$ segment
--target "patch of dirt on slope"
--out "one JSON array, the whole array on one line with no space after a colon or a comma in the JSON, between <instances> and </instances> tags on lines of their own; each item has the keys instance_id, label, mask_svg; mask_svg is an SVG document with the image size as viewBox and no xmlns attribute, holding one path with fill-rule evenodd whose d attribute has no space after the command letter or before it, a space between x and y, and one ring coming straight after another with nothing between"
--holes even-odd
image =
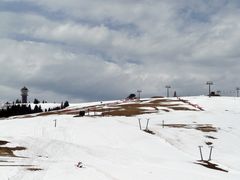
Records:
<instances>
[{"instance_id":1,"label":"patch of dirt on slope","mask_svg":"<svg viewBox=\"0 0 240 180\"><path fill-rule=\"evenodd\" d=\"M3 145L10 143L7 141L0 140L0 146Z\"/></svg>"},{"instance_id":2,"label":"patch of dirt on slope","mask_svg":"<svg viewBox=\"0 0 240 180\"><path fill-rule=\"evenodd\" d=\"M154 135L157 134L152 131L148 129L147 129L143 130L143 131L150 134Z\"/></svg>"},{"instance_id":3,"label":"patch of dirt on slope","mask_svg":"<svg viewBox=\"0 0 240 180\"><path fill-rule=\"evenodd\" d=\"M194 129L204 132L217 132L217 128L212 126L211 124L164 124L164 127L177 128L193 129ZM163 125L161 124L160 124L161 126Z\"/></svg>"},{"instance_id":4,"label":"patch of dirt on slope","mask_svg":"<svg viewBox=\"0 0 240 180\"><path fill-rule=\"evenodd\" d=\"M185 107L185 105L182 101L178 100L174 100L165 98L153 98L153 99L141 101L124 101L120 104L119 102L106 104L98 105L92 106L94 105L83 107L84 108L66 109L48 112L39 113L37 116L59 115L65 115L63 114L72 115L78 115L80 111L84 111L86 112L85 116L135 116L150 113L156 113L160 111L163 111L168 112L171 110L179 111L177 110L186 111L199 111L195 108L191 108ZM163 107L161 108L159 110L159 107Z\"/></svg>"},{"instance_id":5,"label":"patch of dirt on slope","mask_svg":"<svg viewBox=\"0 0 240 180\"><path fill-rule=\"evenodd\" d=\"M127 107L129 108L118 110L113 110L105 112L102 113L103 116L127 116L127 117L139 115L147 113L145 111L137 108L131 108Z\"/></svg>"},{"instance_id":6,"label":"patch of dirt on slope","mask_svg":"<svg viewBox=\"0 0 240 180\"><path fill-rule=\"evenodd\" d=\"M17 156L16 156L14 152L17 151L22 151L28 149L26 148L21 146L11 147L3 147L3 145L5 145L9 143L8 141L0 141L0 157L6 157L3 159L7 158L5 159L7 160L0 160L0 167L24 167L29 171L40 171L44 169L39 168L35 165L25 164L26 163L21 164L17 164L16 161L10 160L13 158L21 158L25 159L27 157ZM23 162L22 160L21 162Z\"/></svg>"},{"instance_id":7,"label":"patch of dirt on slope","mask_svg":"<svg viewBox=\"0 0 240 180\"><path fill-rule=\"evenodd\" d=\"M154 99L155 98L165 98L162 96L152 96L154 97L150 97Z\"/></svg>"},{"instance_id":8,"label":"patch of dirt on slope","mask_svg":"<svg viewBox=\"0 0 240 180\"><path fill-rule=\"evenodd\" d=\"M175 110L196 111L198 110L194 109L190 109L186 107L183 107L183 105L179 100L163 99L153 99L155 100L151 100L148 102L140 103L142 102L134 102L130 104L120 104L115 107L120 107L113 110L108 110L110 111L102 110L104 111L99 110L98 112L102 112L102 115L105 116L133 116L150 113L155 113L159 112L159 110L167 112L169 112L169 110L167 108ZM163 107L166 109L158 109L158 107ZM147 109L145 108L152 108L152 110Z\"/></svg>"},{"instance_id":9,"label":"patch of dirt on slope","mask_svg":"<svg viewBox=\"0 0 240 180\"><path fill-rule=\"evenodd\" d=\"M42 168L30 167L31 168L27 168L26 170L31 171L42 171L43 169Z\"/></svg>"},{"instance_id":10,"label":"patch of dirt on slope","mask_svg":"<svg viewBox=\"0 0 240 180\"><path fill-rule=\"evenodd\" d=\"M174 128L186 128L189 126L186 124L165 124L163 125L169 127Z\"/></svg>"},{"instance_id":11,"label":"patch of dirt on slope","mask_svg":"<svg viewBox=\"0 0 240 180\"><path fill-rule=\"evenodd\" d=\"M204 137L207 137L205 138L214 139L218 139L216 137L210 136L208 135Z\"/></svg>"},{"instance_id":12,"label":"patch of dirt on slope","mask_svg":"<svg viewBox=\"0 0 240 180\"><path fill-rule=\"evenodd\" d=\"M34 165L26 165L18 164L14 164L12 165L0 165L0 167L32 167Z\"/></svg>"},{"instance_id":13,"label":"patch of dirt on slope","mask_svg":"<svg viewBox=\"0 0 240 180\"><path fill-rule=\"evenodd\" d=\"M212 142L205 142L205 144L209 146L213 144Z\"/></svg>"},{"instance_id":14,"label":"patch of dirt on slope","mask_svg":"<svg viewBox=\"0 0 240 180\"><path fill-rule=\"evenodd\" d=\"M219 165L212 163L208 161L199 161L194 163L197 164L201 165L210 169L218 170L219 171L228 172L228 171L217 166L219 166Z\"/></svg>"},{"instance_id":15,"label":"patch of dirt on slope","mask_svg":"<svg viewBox=\"0 0 240 180\"><path fill-rule=\"evenodd\" d=\"M164 99L156 99L158 100L154 100L150 102L154 104L159 104L169 102L167 103L172 102L181 102L178 100Z\"/></svg>"},{"instance_id":16,"label":"patch of dirt on slope","mask_svg":"<svg viewBox=\"0 0 240 180\"><path fill-rule=\"evenodd\" d=\"M185 107L168 107L176 111L199 111L195 109L192 109Z\"/></svg>"},{"instance_id":17,"label":"patch of dirt on slope","mask_svg":"<svg viewBox=\"0 0 240 180\"><path fill-rule=\"evenodd\" d=\"M212 126L213 125L201 125L197 127L196 128L196 129L201 131L204 132L217 132L217 128Z\"/></svg>"},{"instance_id":18,"label":"patch of dirt on slope","mask_svg":"<svg viewBox=\"0 0 240 180\"><path fill-rule=\"evenodd\" d=\"M19 146L15 147L1 147L0 145L0 156L16 157L17 157L14 153L14 151L19 151L26 150L26 148L24 147Z\"/></svg>"}]
</instances>

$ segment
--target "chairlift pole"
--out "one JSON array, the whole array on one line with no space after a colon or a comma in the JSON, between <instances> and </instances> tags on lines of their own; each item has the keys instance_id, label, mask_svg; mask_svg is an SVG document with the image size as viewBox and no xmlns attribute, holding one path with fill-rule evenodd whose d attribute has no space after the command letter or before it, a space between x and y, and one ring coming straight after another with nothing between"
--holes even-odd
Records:
<instances>
[{"instance_id":1,"label":"chairlift pole","mask_svg":"<svg viewBox=\"0 0 240 180\"><path fill-rule=\"evenodd\" d=\"M169 89L172 87L170 85L166 85L165 87L167 90L167 97L169 97Z\"/></svg>"},{"instance_id":2,"label":"chairlift pole","mask_svg":"<svg viewBox=\"0 0 240 180\"><path fill-rule=\"evenodd\" d=\"M211 97L211 85L213 85L213 82L211 81L207 81L206 83L209 87L209 97Z\"/></svg>"},{"instance_id":3,"label":"chairlift pole","mask_svg":"<svg viewBox=\"0 0 240 180\"><path fill-rule=\"evenodd\" d=\"M141 96L140 95L142 91L143 90L137 90L138 96L138 100L140 101Z\"/></svg>"},{"instance_id":4,"label":"chairlift pole","mask_svg":"<svg viewBox=\"0 0 240 180\"><path fill-rule=\"evenodd\" d=\"M237 93L237 97L239 97L239 93L240 87L237 87L236 89Z\"/></svg>"}]
</instances>

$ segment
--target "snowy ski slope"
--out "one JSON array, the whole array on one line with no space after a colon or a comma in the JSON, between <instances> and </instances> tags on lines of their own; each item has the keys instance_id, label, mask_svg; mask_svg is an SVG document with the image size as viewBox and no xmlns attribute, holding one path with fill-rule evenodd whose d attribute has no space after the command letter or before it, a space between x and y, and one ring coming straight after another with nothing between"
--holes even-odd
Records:
<instances>
[{"instance_id":1,"label":"snowy ski slope","mask_svg":"<svg viewBox=\"0 0 240 180\"><path fill-rule=\"evenodd\" d=\"M205 111L158 111L157 113L145 114L130 117L118 116L95 116L75 117L72 115L50 115L25 118L9 118L4 120L0 120L0 180L104 180L157 180L161 179L168 180L240 180L240 98L226 97L214 97L210 98L203 96L197 97L185 97L183 98L194 104L201 106ZM209 145L213 146L212 157L211 162L218 165L223 171L208 168L198 164L200 159L200 155L198 146L203 146L202 149L204 160L208 160L210 150ZM140 117L143 129L149 119L149 129L155 134L150 134L140 130L137 122ZM89 105L90 104L72 104L68 109ZM13 150L17 147L25 147L27 150ZM82 162L83 166L82 168L77 167L78 162ZM8 144L3 142L8 140ZM9 153L12 149L13 154Z\"/></svg>"}]
</instances>

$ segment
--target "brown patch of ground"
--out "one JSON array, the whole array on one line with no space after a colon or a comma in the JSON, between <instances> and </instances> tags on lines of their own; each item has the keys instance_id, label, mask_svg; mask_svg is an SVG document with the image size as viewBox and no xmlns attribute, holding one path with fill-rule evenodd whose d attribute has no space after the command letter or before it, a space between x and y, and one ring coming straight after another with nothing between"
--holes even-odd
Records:
<instances>
[{"instance_id":1,"label":"brown patch of ground","mask_svg":"<svg viewBox=\"0 0 240 180\"><path fill-rule=\"evenodd\" d=\"M14 151L18 151L25 150L27 149L24 147L16 146L18 147L0 147L0 156L5 156L16 157L14 153Z\"/></svg>"},{"instance_id":2,"label":"brown patch of ground","mask_svg":"<svg viewBox=\"0 0 240 180\"><path fill-rule=\"evenodd\" d=\"M195 162L195 164L198 164L208 168L220 171L227 172L229 171L226 170L218 167L219 165L212 163L208 161L197 161L199 162Z\"/></svg>"},{"instance_id":3,"label":"brown patch of ground","mask_svg":"<svg viewBox=\"0 0 240 180\"><path fill-rule=\"evenodd\" d=\"M166 112L170 112L170 110L166 109L161 109L161 110Z\"/></svg>"},{"instance_id":4,"label":"brown patch of ground","mask_svg":"<svg viewBox=\"0 0 240 180\"><path fill-rule=\"evenodd\" d=\"M40 171L44 170L40 168L36 168L32 167L33 168L28 168L25 170L32 171Z\"/></svg>"},{"instance_id":5,"label":"brown patch of ground","mask_svg":"<svg viewBox=\"0 0 240 180\"><path fill-rule=\"evenodd\" d=\"M138 103L134 103L130 104L120 104L119 107L123 109L128 109L137 108L152 107L151 104L147 103L142 103L144 104Z\"/></svg>"},{"instance_id":6,"label":"brown patch of ground","mask_svg":"<svg viewBox=\"0 0 240 180\"><path fill-rule=\"evenodd\" d=\"M152 96L154 97L150 97L153 98L165 98L162 96Z\"/></svg>"},{"instance_id":7,"label":"brown patch of ground","mask_svg":"<svg viewBox=\"0 0 240 180\"><path fill-rule=\"evenodd\" d=\"M216 137L210 136L208 135L204 137L207 137L205 138L214 139L218 139Z\"/></svg>"},{"instance_id":8,"label":"brown patch of ground","mask_svg":"<svg viewBox=\"0 0 240 180\"><path fill-rule=\"evenodd\" d=\"M25 115L21 118L29 118L33 117L33 115ZM15 120L17 117L14 117Z\"/></svg>"},{"instance_id":9,"label":"brown patch of ground","mask_svg":"<svg viewBox=\"0 0 240 180\"><path fill-rule=\"evenodd\" d=\"M21 165L15 164L13 165L0 165L0 167L32 167L34 165L23 165L19 164Z\"/></svg>"},{"instance_id":10,"label":"brown patch of ground","mask_svg":"<svg viewBox=\"0 0 240 180\"><path fill-rule=\"evenodd\" d=\"M82 108L66 109L53 111L49 112L45 112L37 114L37 116L59 115L67 114L68 115L78 115L80 111L86 111L85 115L89 117L89 114L95 114L90 116L135 116L150 113L156 113L160 111L162 111L169 112L170 110L193 111L197 111L197 109L192 108L184 107L183 101L178 100L174 100L161 97L154 97L153 99L141 101L124 102L120 103L118 102L114 103L104 104L92 106L87 106ZM163 107L165 109L157 108L159 107ZM152 108L152 110L150 109L148 108Z\"/></svg>"},{"instance_id":11,"label":"brown patch of ground","mask_svg":"<svg viewBox=\"0 0 240 180\"><path fill-rule=\"evenodd\" d=\"M8 160L13 157L16 158L25 158L27 157L16 156L14 152L16 151L20 151L28 149L26 148L21 146L11 147L4 147L0 146L0 157L7 157L7 160L0 160L0 167L25 167L30 171L39 171L44 169L37 168L35 165L23 164L15 164L15 161L14 161ZM1 143L1 145L4 145L10 142L7 141L0 141Z\"/></svg>"},{"instance_id":12,"label":"brown patch of ground","mask_svg":"<svg viewBox=\"0 0 240 180\"><path fill-rule=\"evenodd\" d=\"M0 145L4 145L10 142L6 141L0 140Z\"/></svg>"},{"instance_id":13,"label":"brown patch of ground","mask_svg":"<svg viewBox=\"0 0 240 180\"><path fill-rule=\"evenodd\" d=\"M148 129L147 129L143 130L143 131L150 134L154 135L156 134L152 131Z\"/></svg>"},{"instance_id":14,"label":"brown patch of ground","mask_svg":"<svg viewBox=\"0 0 240 180\"><path fill-rule=\"evenodd\" d=\"M214 143L210 142L205 142L205 144L210 146L211 145Z\"/></svg>"},{"instance_id":15,"label":"brown patch of ground","mask_svg":"<svg viewBox=\"0 0 240 180\"><path fill-rule=\"evenodd\" d=\"M183 128L187 127L187 124L164 124L164 126L175 128Z\"/></svg>"},{"instance_id":16,"label":"brown patch of ground","mask_svg":"<svg viewBox=\"0 0 240 180\"><path fill-rule=\"evenodd\" d=\"M103 116L127 116L127 117L139 115L147 113L145 111L137 108L125 108L127 109L117 110L113 110L105 112L102 113Z\"/></svg>"},{"instance_id":17,"label":"brown patch of ground","mask_svg":"<svg viewBox=\"0 0 240 180\"><path fill-rule=\"evenodd\" d=\"M171 109L179 111L198 111L196 109L192 109L185 107L170 107Z\"/></svg>"},{"instance_id":18,"label":"brown patch of ground","mask_svg":"<svg viewBox=\"0 0 240 180\"><path fill-rule=\"evenodd\" d=\"M3 163L8 162L9 162L11 161L0 160L0 162L5 162Z\"/></svg>"},{"instance_id":19,"label":"brown patch of ground","mask_svg":"<svg viewBox=\"0 0 240 180\"><path fill-rule=\"evenodd\" d=\"M201 131L204 132L217 132L217 128L215 127L210 126L212 125L206 125L204 126L200 126L196 127L196 129Z\"/></svg>"},{"instance_id":20,"label":"brown patch of ground","mask_svg":"<svg viewBox=\"0 0 240 180\"><path fill-rule=\"evenodd\" d=\"M176 106L181 106L183 104L161 104L158 106L165 107L169 107L174 108ZM149 104L152 105L156 106L158 104Z\"/></svg>"},{"instance_id":21,"label":"brown patch of ground","mask_svg":"<svg viewBox=\"0 0 240 180\"><path fill-rule=\"evenodd\" d=\"M156 99L158 100L149 101L154 104L159 104L169 102L181 102L178 100L164 99Z\"/></svg>"},{"instance_id":22,"label":"brown patch of ground","mask_svg":"<svg viewBox=\"0 0 240 180\"><path fill-rule=\"evenodd\" d=\"M57 111L52 111L50 112L46 112L38 114L37 116L42 116L55 115L60 113Z\"/></svg>"},{"instance_id":23,"label":"brown patch of ground","mask_svg":"<svg viewBox=\"0 0 240 180\"><path fill-rule=\"evenodd\" d=\"M164 124L164 128L166 125L166 127L177 128L195 129L203 132L217 132L217 128L212 126L211 124ZM163 125L161 124L160 124L161 126Z\"/></svg>"},{"instance_id":24,"label":"brown patch of ground","mask_svg":"<svg viewBox=\"0 0 240 180\"><path fill-rule=\"evenodd\" d=\"M120 104L115 107L119 107L120 108L110 109L99 109L94 111L99 112L101 112L103 116L133 116L150 113L155 113L159 111L160 110L167 112L171 111L166 108L177 110L181 110L196 111L195 109L190 109L186 107L180 107L183 105L179 103L169 103L172 102L180 102L179 100L161 99L157 99L149 102L142 103L136 102L129 104ZM164 107L167 109L158 109L158 107ZM152 108L152 110L147 110L147 108Z\"/></svg>"}]
</instances>

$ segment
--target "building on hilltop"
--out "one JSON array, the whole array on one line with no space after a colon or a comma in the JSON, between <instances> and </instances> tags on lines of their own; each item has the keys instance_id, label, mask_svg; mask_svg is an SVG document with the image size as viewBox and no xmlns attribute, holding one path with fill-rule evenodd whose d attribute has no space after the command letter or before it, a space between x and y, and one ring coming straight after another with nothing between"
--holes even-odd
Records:
<instances>
[{"instance_id":1,"label":"building on hilltop","mask_svg":"<svg viewBox=\"0 0 240 180\"><path fill-rule=\"evenodd\" d=\"M29 90L24 86L21 90L22 102L23 103L27 103L27 99L28 93Z\"/></svg>"}]
</instances>

